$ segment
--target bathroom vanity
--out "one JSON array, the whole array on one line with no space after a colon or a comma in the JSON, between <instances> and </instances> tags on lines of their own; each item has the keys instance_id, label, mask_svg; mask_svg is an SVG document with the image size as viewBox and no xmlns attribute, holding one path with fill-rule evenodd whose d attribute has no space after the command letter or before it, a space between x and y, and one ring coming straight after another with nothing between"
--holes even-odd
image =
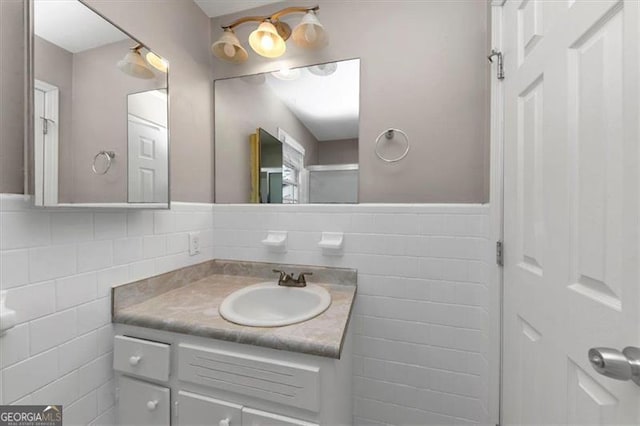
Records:
<instances>
[{"instance_id":1,"label":"bathroom vanity","mask_svg":"<svg viewBox=\"0 0 640 426\"><path fill-rule=\"evenodd\" d=\"M351 270L222 261L210 261L159 276L113 288L113 321L115 325L114 357L118 424L191 425L349 425L352 417L351 388L351 339L347 328L356 289L356 272ZM278 280L271 270L275 266L288 271L313 272L315 279L308 281L328 291L332 302L323 313L306 321L279 327L248 327L227 321L219 314L219 305L232 293L258 283Z\"/></svg>"}]
</instances>

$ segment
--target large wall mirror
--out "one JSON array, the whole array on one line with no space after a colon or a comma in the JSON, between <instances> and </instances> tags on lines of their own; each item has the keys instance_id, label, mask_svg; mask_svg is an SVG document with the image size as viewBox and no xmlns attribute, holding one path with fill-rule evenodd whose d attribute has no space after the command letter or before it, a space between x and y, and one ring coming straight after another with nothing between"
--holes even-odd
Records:
<instances>
[{"instance_id":1,"label":"large wall mirror","mask_svg":"<svg viewBox=\"0 0 640 426\"><path fill-rule=\"evenodd\" d=\"M360 60L354 59L215 81L215 167L216 203L266 203L281 204L316 203L358 203L358 159Z\"/></svg>"},{"instance_id":2,"label":"large wall mirror","mask_svg":"<svg viewBox=\"0 0 640 426\"><path fill-rule=\"evenodd\" d=\"M31 11L33 19L33 59L32 63L33 87L33 142L30 150L33 154L35 204L39 206L87 206L168 208L169 202L168 62L79 0L33 0Z\"/></svg>"}]
</instances>

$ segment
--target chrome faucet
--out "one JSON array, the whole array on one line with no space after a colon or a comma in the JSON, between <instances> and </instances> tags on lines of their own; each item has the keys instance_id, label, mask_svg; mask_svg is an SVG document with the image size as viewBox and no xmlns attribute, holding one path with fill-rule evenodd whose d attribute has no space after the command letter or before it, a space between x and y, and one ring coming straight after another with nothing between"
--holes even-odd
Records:
<instances>
[{"instance_id":1,"label":"chrome faucet","mask_svg":"<svg viewBox=\"0 0 640 426\"><path fill-rule=\"evenodd\" d=\"M310 272L301 272L297 278L293 278L293 274L288 274L283 271L274 269L273 270L274 273L279 273L278 285L286 287L306 287L307 283L306 280L306 276L313 274Z\"/></svg>"}]
</instances>

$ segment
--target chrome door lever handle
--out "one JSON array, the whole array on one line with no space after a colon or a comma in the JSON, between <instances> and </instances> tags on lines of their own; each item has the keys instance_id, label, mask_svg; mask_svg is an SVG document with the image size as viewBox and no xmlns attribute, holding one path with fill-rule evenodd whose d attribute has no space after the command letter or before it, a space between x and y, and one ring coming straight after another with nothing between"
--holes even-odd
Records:
<instances>
[{"instance_id":1,"label":"chrome door lever handle","mask_svg":"<svg viewBox=\"0 0 640 426\"><path fill-rule=\"evenodd\" d=\"M599 373L607 377L622 381L631 380L640 387L640 347L625 347L622 352L611 348L593 348L589 350L588 355L589 360L593 368Z\"/></svg>"}]
</instances>

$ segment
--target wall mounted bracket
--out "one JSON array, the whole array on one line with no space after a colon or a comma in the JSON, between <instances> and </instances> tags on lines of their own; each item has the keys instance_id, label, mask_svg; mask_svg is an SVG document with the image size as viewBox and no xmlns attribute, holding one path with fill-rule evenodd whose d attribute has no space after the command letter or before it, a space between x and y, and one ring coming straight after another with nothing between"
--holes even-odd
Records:
<instances>
[{"instance_id":1,"label":"wall mounted bracket","mask_svg":"<svg viewBox=\"0 0 640 426\"><path fill-rule=\"evenodd\" d=\"M491 64L492 62L493 64L493 58L497 56L497 78L502 81L505 77L504 72L503 54L502 52L495 49L492 49L491 53L490 54L487 58Z\"/></svg>"},{"instance_id":2,"label":"wall mounted bracket","mask_svg":"<svg viewBox=\"0 0 640 426\"><path fill-rule=\"evenodd\" d=\"M268 231L267 237L262 240L262 245L268 248L269 251L276 253L283 253L287 251L287 239L288 235L287 231Z\"/></svg>"}]
</instances>

